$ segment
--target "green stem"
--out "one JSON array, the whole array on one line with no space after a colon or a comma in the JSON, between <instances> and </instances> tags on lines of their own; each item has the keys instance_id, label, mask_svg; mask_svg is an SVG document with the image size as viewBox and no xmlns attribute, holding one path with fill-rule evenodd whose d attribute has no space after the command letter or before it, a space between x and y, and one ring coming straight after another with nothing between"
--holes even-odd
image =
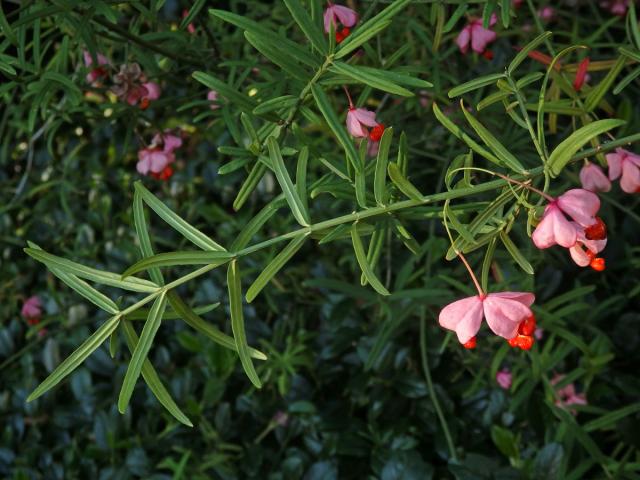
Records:
<instances>
[{"instance_id":1,"label":"green stem","mask_svg":"<svg viewBox=\"0 0 640 480\"><path fill-rule=\"evenodd\" d=\"M430 398L435 409L445 437L451 457L455 461L457 461L457 457L455 448L449 428L443 413L435 391L430 373L426 345L426 324L423 311L421 312L420 325L420 348L422 365L429 392Z\"/></svg>"}]
</instances>

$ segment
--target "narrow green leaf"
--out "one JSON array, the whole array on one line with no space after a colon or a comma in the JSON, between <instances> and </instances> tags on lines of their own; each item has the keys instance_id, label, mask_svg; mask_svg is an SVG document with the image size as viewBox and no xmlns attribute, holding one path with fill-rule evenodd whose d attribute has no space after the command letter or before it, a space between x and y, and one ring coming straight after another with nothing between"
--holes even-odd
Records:
<instances>
[{"instance_id":1,"label":"narrow green leaf","mask_svg":"<svg viewBox=\"0 0 640 480\"><path fill-rule=\"evenodd\" d=\"M510 18L511 6L512 2L511 0L501 0L501 20L504 28L509 28Z\"/></svg>"},{"instance_id":2,"label":"narrow green leaf","mask_svg":"<svg viewBox=\"0 0 640 480\"><path fill-rule=\"evenodd\" d=\"M175 317L184 320L188 325L214 342L224 347L237 352L237 348L235 340L207 322L198 315L205 312L201 309L192 309L187 305L183 301L175 291L170 291L167 295L168 300L174 311ZM266 360L267 358L265 354L253 348L249 347L249 352L251 357L259 360ZM165 312L164 319L171 318Z\"/></svg>"},{"instance_id":3,"label":"narrow green leaf","mask_svg":"<svg viewBox=\"0 0 640 480\"><path fill-rule=\"evenodd\" d=\"M298 102L298 98L292 95L286 95L267 100L261 103L253 109L253 113L257 115L261 115L267 113L269 113L273 111L292 107Z\"/></svg>"},{"instance_id":4,"label":"narrow green leaf","mask_svg":"<svg viewBox=\"0 0 640 480\"><path fill-rule=\"evenodd\" d=\"M377 292L382 295L387 296L390 294L377 277L371 268L367 260L367 256L364 250L364 248L358 232L357 221L351 226L351 235L354 251L359 265L368 282L373 288Z\"/></svg>"},{"instance_id":5,"label":"narrow green leaf","mask_svg":"<svg viewBox=\"0 0 640 480\"><path fill-rule=\"evenodd\" d=\"M134 196L133 211L134 223L136 231L140 244L140 249L143 257L148 257L153 256L154 253L149 235L143 204L143 200L139 190L135 190ZM160 271L158 268L150 268L149 273L151 278L157 285L164 286L164 280Z\"/></svg>"},{"instance_id":6,"label":"narrow green leaf","mask_svg":"<svg viewBox=\"0 0 640 480\"><path fill-rule=\"evenodd\" d=\"M8 22L5 15L4 10L0 3L0 29L6 37L14 46L18 46L18 41L16 36L12 28Z\"/></svg>"},{"instance_id":7,"label":"narrow green leaf","mask_svg":"<svg viewBox=\"0 0 640 480\"><path fill-rule=\"evenodd\" d=\"M255 189L267 170L267 166L258 160L253 166L247 178L240 188L233 203L233 207L236 211L240 210L251 194Z\"/></svg>"},{"instance_id":8,"label":"narrow green leaf","mask_svg":"<svg viewBox=\"0 0 640 480\"><path fill-rule=\"evenodd\" d=\"M549 31L545 31L539 35L530 42L516 55L507 68L507 74L511 75L515 70L527 57L530 52L534 50L542 43L551 36L554 34Z\"/></svg>"},{"instance_id":9,"label":"narrow green leaf","mask_svg":"<svg viewBox=\"0 0 640 480\"><path fill-rule=\"evenodd\" d=\"M274 258L269 263L262 271L247 291L246 296L246 302L251 303L269 282L280 270L297 252L303 245L308 235L300 235L292 239L290 243Z\"/></svg>"},{"instance_id":10,"label":"narrow green leaf","mask_svg":"<svg viewBox=\"0 0 640 480\"><path fill-rule=\"evenodd\" d=\"M113 316L103 324L77 349L58 366L29 396L26 401L30 402L36 399L58 384L63 379L68 375L98 348L104 343L104 342L118 326L120 321L120 316Z\"/></svg>"},{"instance_id":11,"label":"narrow green leaf","mask_svg":"<svg viewBox=\"0 0 640 480\"><path fill-rule=\"evenodd\" d=\"M423 196L419 190L403 175L396 163L389 163L388 168L389 177L399 190L404 194L411 199L416 200L422 200Z\"/></svg>"},{"instance_id":12,"label":"narrow green leaf","mask_svg":"<svg viewBox=\"0 0 640 480\"><path fill-rule=\"evenodd\" d=\"M496 74L492 74L476 78L470 81L466 82L451 89L448 93L449 98L453 98L461 95L468 92L476 90L495 83L499 80L504 78L507 76L503 73L498 73Z\"/></svg>"},{"instance_id":13,"label":"narrow green leaf","mask_svg":"<svg viewBox=\"0 0 640 480\"><path fill-rule=\"evenodd\" d=\"M432 83L422 79L415 77L403 72L399 71L384 70L365 66L358 66L358 70L378 77L389 82L417 88L429 88L434 87ZM388 59L387 64L390 62Z\"/></svg>"},{"instance_id":14,"label":"narrow green leaf","mask_svg":"<svg viewBox=\"0 0 640 480\"><path fill-rule=\"evenodd\" d=\"M376 166L374 178L374 195L378 205L384 205L387 201L386 182L388 159L390 146L393 135L393 128L389 126L384 132L380 140L376 162Z\"/></svg>"},{"instance_id":15,"label":"narrow green leaf","mask_svg":"<svg viewBox=\"0 0 640 480\"><path fill-rule=\"evenodd\" d=\"M365 42L382 31L390 24L393 17L402 11L405 7L411 3L411 0L395 0L386 8L377 15L356 28L354 32L348 36L346 40L341 43L336 54L336 59L340 59L357 48Z\"/></svg>"},{"instance_id":16,"label":"narrow green leaf","mask_svg":"<svg viewBox=\"0 0 640 480\"><path fill-rule=\"evenodd\" d=\"M317 24L313 22L309 14L299 0L283 0L289 10L292 16L300 28L307 38L316 49L324 55L328 53L326 40Z\"/></svg>"},{"instance_id":17,"label":"narrow green leaf","mask_svg":"<svg viewBox=\"0 0 640 480\"><path fill-rule=\"evenodd\" d=\"M308 146L305 145L300 151L296 168L296 182L295 186L299 197L303 205L304 210L308 212L308 203L307 180L307 167L309 156L309 151Z\"/></svg>"},{"instance_id":18,"label":"narrow green leaf","mask_svg":"<svg viewBox=\"0 0 640 480\"><path fill-rule=\"evenodd\" d=\"M617 423L624 418L640 411L640 403L634 403L607 413L596 419L589 421L581 427L587 432L590 432L596 430L601 430L609 428L614 428Z\"/></svg>"},{"instance_id":19,"label":"narrow green leaf","mask_svg":"<svg viewBox=\"0 0 640 480\"><path fill-rule=\"evenodd\" d=\"M142 259L131 266L122 274L122 278L126 278L136 273L154 268L185 265L214 265L219 266L225 264L234 257L234 253L215 251L217 252L207 251L177 251L157 254Z\"/></svg>"},{"instance_id":20,"label":"narrow green leaf","mask_svg":"<svg viewBox=\"0 0 640 480\"><path fill-rule=\"evenodd\" d=\"M251 239L270 218L281 208L285 205L284 195L279 195L270 202L255 216L247 223L231 245L231 250L236 252L244 248L249 243Z\"/></svg>"},{"instance_id":21,"label":"narrow green leaf","mask_svg":"<svg viewBox=\"0 0 640 480\"><path fill-rule=\"evenodd\" d=\"M626 62L625 56L620 56L614 65L600 83L589 92L585 101L585 108L587 112L593 111L600 103L606 94L611 88L616 78L624 67Z\"/></svg>"},{"instance_id":22,"label":"narrow green leaf","mask_svg":"<svg viewBox=\"0 0 640 480\"><path fill-rule=\"evenodd\" d=\"M400 136L399 142L399 146L397 158L397 163L400 170L403 175L407 176L408 166L408 154L407 156L408 149L408 145L406 133L403 131Z\"/></svg>"},{"instance_id":23,"label":"narrow green leaf","mask_svg":"<svg viewBox=\"0 0 640 480\"><path fill-rule=\"evenodd\" d=\"M376 225L369 243L366 260L368 265L374 270L379 260L387 233L388 230L385 224L380 223ZM364 286L368 283L367 278L362 272L360 281L362 286Z\"/></svg>"},{"instance_id":24,"label":"narrow green leaf","mask_svg":"<svg viewBox=\"0 0 640 480\"><path fill-rule=\"evenodd\" d=\"M547 164L553 177L557 177L575 153L592 139L603 133L625 124L625 121L617 119L604 119L595 121L579 129L574 132L554 149L549 158Z\"/></svg>"},{"instance_id":25,"label":"narrow green leaf","mask_svg":"<svg viewBox=\"0 0 640 480\"><path fill-rule=\"evenodd\" d=\"M256 106L251 98L239 92L235 89L224 82L215 78L205 72L197 71L191 75L194 79L211 89L217 91L220 95L246 112L251 112Z\"/></svg>"},{"instance_id":26,"label":"narrow green leaf","mask_svg":"<svg viewBox=\"0 0 640 480\"><path fill-rule=\"evenodd\" d=\"M135 348L124 378L118 401L118 409L120 413L124 413L128 405L136 383L141 372L144 361L146 360L156 334L160 326L166 303L166 296L163 291L155 300L141 334L140 339Z\"/></svg>"},{"instance_id":27,"label":"narrow green leaf","mask_svg":"<svg viewBox=\"0 0 640 480\"><path fill-rule=\"evenodd\" d=\"M640 67L637 67L624 77L616 86L613 90L613 95L617 95L633 81L640 76Z\"/></svg>"},{"instance_id":28,"label":"narrow green leaf","mask_svg":"<svg viewBox=\"0 0 640 480\"><path fill-rule=\"evenodd\" d=\"M181 410L175 402L168 391L163 384L150 361L147 358L143 363L141 371L143 378L158 401L166 408L168 412L182 424L192 427L193 425L189 419ZM133 354L139 342L139 340L134 328L129 322L123 320L122 325L129 351Z\"/></svg>"},{"instance_id":29,"label":"narrow green leaf","mask_svg":"<svg viewBox=\"0 0 640 480\"><path fill-rule=\"evenodd\" d=\"M468 112L461 101L461 109L466 119L474 130L483 141L495 154L501 162L504 165L519 173L526 173L525 169L516 157L504 147L492 133L485 127L472 115Z\"/></svg>"},{"instance_id":30,"label":"narrow green leaf","mask_svg":"<svg viewBox=\"0 0 640 480\"><path fill-rule=\"evenodd\" d=\"M408 97L413 96L412 92L382 77L369 69L365 69L345 63L336 61L330 69L330 70L347 76L359 82L370 86L376 89L384 91L393 94Z\"/></svg>"},{"instance_id":31,"label":"narrow green leaf","mask_svg":"<svg viewBox=\"0 0 640 480\"><path fill-rule=\"evenodd\" d=\"M364 167L356 150L352 140L345 129L339 121L337 116L330 104L329 100L323 90L318 85L312 85L311 89L315 100L318 107L332 131L345 151L348 158L356 172L362 172Z\"/></svg>"},{"instance_id":32,"label":"narrow green leaf","mask_svg":"<svg viewBox=\"0 0 640 480\"><path fill-rule=\"evenodd\" d=\"M50 268L52 273L75 291L81 295L92 303L113 316L120 312L117 306L112 300L90 285L73 274L69 274L57 268Z\"/></svg>"},{"instance_id":33,"label":"narrow green leaf","mask_svg":"<svg viewBox=\"0 0 640 480\"><path fill-rule=\"evenodd\" d=\"M196 16L200 11L206 2L206 0L196 0L188 11L186 16L182 20L179 27L180 30L185 30L190 23L194 20Z\"/></svg>"},{"instance_id":34,"label":"narrow green leaf","mask_svg":"<svg viewBox=\"0 0 640 480\"><path fill-rule=\"evenodd\" d=\"M532 275L535 273L533 268L528 260L524 256L515 244L511 239L508 234L501 230L499 236L505 247L512 257L525 273Z\"/></svg>"},{"instance_id":35,"label":"narrow green leaf","mask_svg":"<svg viewBox=\"0 0 640 480\"><path fill-rule=\"evenodd\" d=\"M298 194L298 192L293 183L285 166L280 150L279 146L275 138L269 137L267 140L267 144L271 161L273 166L276 177L283 191L285 198L291 209L292 213L298 222L303 226L309 226L310 221L308 212Z\"/></svg>"},{"instance_id":36,"label":"narrow green leaf","mask_svg":"<svg viewBox=\"0 0 640 480\"><path fill-rule=\"evenodd\" d=\"M453 29L457 23L459 19L463 16L468 8L468 5L465 3L460 3L456 8L451 16L444 26L443 29L443 33L447 33Z\"/></svg>"},{"instance_id":37,"label":"narrow green leaf","mask_svg":"<svg viewBox=\"0 0 640 480\"><path fill-rule=\"evenodd\" d=\"M289 52L283 49L281 45L276 44L265 39L265 38L251 32L245 31L244 35L247 41L266 58L294 78L300 81L304 81L307 77L307 73L296 57ZM313 65L314 69L318 65L314 63Z\"/></svg>"},{"instance_id":38,"label":"narrow green leaf","mask_svg":"<svg viewBox=\"0 0 640 480\"><path fill-rule=\"evenodd\" d=\"M238 353L243 369L252 383L257 388L261 388L262 384L252 362L246 337L243 314L242 298L240 274L237 260L233 260L229 265L227 273L227 281L229 296L232 329Z\"/></svg>"},{"instance_id":39,"label":"narrow green leaf","mask_svg":"<svg viewBox=\"0 0 640 480\"><path fill-rule=\"evenodd\" d=\"M438 105L434 102L432 107L436 117L441 124L455 136L466 143L473 151L479 154L488 160L498 165L503 166L502 162L494 155L485 149L474 140L463 130L449 119L446 115L443 114Z\"/></svg>"},{"instance_id":40,"label":"narrow green leaf","mask_svg":"<svg viewBox=\"0 0 640 480\"><path fill-rule=\"evenodd\" d=\"M199 230L191 225L166 206L139 181L134 184L135 189L140 193L145 203L160 217L173 228L194 244L204 250L211 251L226 251L225 249Z\"/></svg>"},{"instance_id":41,"label":"narrow green leaf","mask_svg":"<svg viewBox=\"0 0 640 480\"><path fill-rule=\"evenodd\" d=\"M123 280L120 275L115 273L97 270L48 253L42 250L31 248L25 248L24 251L34 259L43 263L49 267L62 271L64 273L71 274L98 283L112 286L136 292L151 293L155 292L159 287L152 282L145 280L133 277Z\"/></svg>"}]
</instances>

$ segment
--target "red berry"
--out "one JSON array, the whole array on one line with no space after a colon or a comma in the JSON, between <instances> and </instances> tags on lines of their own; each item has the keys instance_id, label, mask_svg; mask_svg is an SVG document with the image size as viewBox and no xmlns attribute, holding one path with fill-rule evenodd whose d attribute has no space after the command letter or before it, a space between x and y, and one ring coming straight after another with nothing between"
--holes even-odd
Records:
<instances>
[{"instance_id":1,"label":"red berry","mask_svg":"<svg viewBox=\"0 0 640 480\"><path fill-rule=\"evenodd\" d=\"M518 330L518 334L526 336L530 336L534 333L536 326L536 322L535 317L532 315L526 319L520 323Z\"/></svg>"},{"instance_id":2,"label":"red berry","mask_svg":"<svg viewBox=\"0 0 640 480\"><path fill-rule=\"evenodd\" d=\"M376 126L372 128L370 132L369 137L372 141L379 141L382 136L384 132L384 125L382 124L377 124Z\"/></svg>"},{"instance_id":3,"label":"red berry","mask_svg":"<svg viewBox=\"0 0 640 480\"><path fill-rule=\"evenodd\" d=\"M591 260L590 265L593 270L600 272L604 271L606 267L605 263L605 259L600 257L596 257Z\"/></svg>"},{"instance_id":4,"label":"red berry","mask_svg":"<svg viewBox=\"0 0 640 480\"><path fill-rule=\"evenodd\" d=\"M518 345L518 336L517 336L508 340L508 344L513 348L517 347Z\"/></svg>"},{"instance_id":5,"label":"red berry","mask_svg":"<svg viewBox=\"0 0 640 480\"><path fill-rule=\"evenodd\" d=\"M483 57L488 60L492 60L494 56L493 52L492 51L487 49L482 54Z\"/></svg>"},{"instance_id":6,"label":"red berry","mask_svg":"<svg viewBox=\"0 0 640 480\"><path fill-rule=\"evenodd\" d=\"M346 27L343 27L341 31L337 32L336 33L336 41L337 43L341 43L350 33L350 29Z\"/></svg>"},{"instance_id":7,"label":"red berry","mask_svg":"<svg viewBox=\"0 0 640 480\"><path fill-rule=\"evenodd\" d=\"M596 217L596 223L586 228L585 229L585 237L589 240L604 240L607 236L607 230L606 225L600 217Z\"/></svg>"},{"instance_id":8,"label":"red berry","mask_svg":"<svg viewBox=\"0 0 640 480\"><path fill-rule=\"evenodd\" d=\"M475 336L473 337L465 343L463 345L464 348L467 349L472 349L476 348L477 343L476 338Z\"/></svg>"},{"instance_id":9,"label":"red berry","mask_svg":"<svg viewBox=\"0 0 640 480\"><path fill-rule=\"evenodd\" d=\"M142 110L146 110L148 107L150 103L150 101L148 97L143 97L140 102L140 109Z\"/></svg>"}]
</instances>

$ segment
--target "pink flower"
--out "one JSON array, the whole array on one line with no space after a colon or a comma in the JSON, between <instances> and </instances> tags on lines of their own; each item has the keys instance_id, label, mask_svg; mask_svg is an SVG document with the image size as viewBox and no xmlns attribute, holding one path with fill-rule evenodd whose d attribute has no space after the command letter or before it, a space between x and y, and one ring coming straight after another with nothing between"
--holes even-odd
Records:
<instances>
[{"instance_id":1,"label":"pink flower","mask_svg":"<svg viewBox=\"0 0 640 480\"><path fill-rule=\"evenodd\" d=\"M542 339L544 335L544 329L539 327L536 327L533 334L534 338L538 341L542 340Z\"/></svg>"},{"instance_id":2,"label":"pink flower","mask_svg":"<svg viewBox=\"0 0 640 480\"><path fill-rule=\"evenodd\" d=\"M597 165L587 161L581 170L579 176L583 189L594 192L602 191L603 192L608 192L611 188L611 183L600 167Z\"/></svg>"},{"instance_id":3,"label":"pink flower","mask_svg":"<svg viewBox=\"0 0 640 480\"><path fill-rule=\"evenodd\" d=\"M171 177L173 170L169 165L175 161L175 157L174 150L178 148L182 145L182 139L165 131L163 134L157 134L153 137L152 142L147 148L143 149L138 152L138 161L136 167L137 171L143 175L150 174L156 178L165 180Z\"/></svg>"},{"instance_id":4,"label":"pink flower","mask_svg":"<svg viewBox=\"0 0 640 480\"><path fill-rule=\"evenodd\" d=\"M497 372L496 376L496 380L500 387L505 390L510 390L512 383L512 376L511 372L507 369L502 369L501 371Z\"/></svg>"},{"instance_id":5,"label":"pink flower","mask_svg":"<svg viewBox=\"0 0 640 480\"><path fill-rule=\"evenodd\" d=\"M487 45L495 40L497 35L492 30L483 28L483 23L481 19L475 19L465 26L456 39L456 43L463 54L467 53L470 44L473 51L480 54L483 53ZM492 14L490 21L490 26L496 25L497 20L496 14Z\"/></svg>"},{"instance_id":6,"label":"pink flower","mask_svg":"<svg viewBox=\"0 0 640 480\"><path fill-rule=\"evenodd\" d=\"M142 85L147 91L146 95L144 96L149 100L157 100L160 96L161 92L161 88L160 87L157 83L153 82L147 82L142 84Z\"/></svg>"},{"instance_id":7,"label":"pink flower","mask_svg":"<svg viewBox=\"0 0 640 480\"><path fill-rule=\"evenodd\" d=\"M38 296L31 296L24 302L21 311L21 315L26 319L39 318L42 314L42 305L41 301Z\"/></svg>"},{"instance_id":8,"label":"pink flower","mask_svg":"<svg viewBox=\"0 0 640 480\"><path fill-rule=\"evenodd\" d=\"M357 13L353 10L347 7L340 5L334 5L330 3L324 13L324 28L326 33L330 33L332 23L334 27L334 32L338 30L337 21L346 27L352 27L357 23L358 17Z\"/></svg>"},{"instance_id":9,"label":"pink flower","mask_svg":"<svg viewBox=\"0 0 640 480\"><path fill-rule=\"evenodd\" d=\"M554 8L549 6L542 7L544 8L539 9L537 13L541 20L545 21L545 22L553 20L555 16L556 12Z\"/></svg>"},{"instance_id":10,"label":"pink flower","mask_svg":"<svg viewBox=\"0 0 640 480\"><path fill-rule=\"evenodd\" d=\"M585 82L589 77L588 73L588 69L590 62L590 57L585 57L578 66L575 77L573 85L575 91L580 91Z\"/></svg>"},{"instance_id":11,"label":"pink flower","mask_svg":"<svg viewBox=\"0 0 640 480\"><path fill-rule=\"evenodd\" d=\"M86 79L87 83L95 86L98 79L105 77L108 75L107 69L102 66L107 66L111 64L108 59L102 54L98 53L97 56L97 67L93 69L86 75ZM85 66L89 67L93 66L93 59L90 53L86 49L83 52L83 58Z\"/></svg>"},{"instance_id":12,"label":"pink flower","mask_svg":"<svg viewBox=\"0 0 640 480\"><path fill-rule=\"evenodd\" d=\"M517 334L520 323L529 317L533 315L529 307L534 302L535 298L534 294L523 292L502 292L469 297L453 302L442 309L439 315L439 322L442 327L456 332L459 342L465 344L475 337L480 328L484 316L490 328L497 335L507 339L514 338Z\"/></svg>"},{"instance_id":13,"label":"pink flower","mask_svg":"<svg viewBox=\"0 0 640 480\"><path fill-rule=\"evenodd\" d=\"M610 153L605 156L609 166L609 180L615 180L620 177L620 185L623 191L627 193L640 193L640 157L636 154L620 148L617 148L615 153Z\"/></svg>"},{"instance_id":14,"label":"pink flower","mask_svg":"<svg viewBox=\"0 0 640 480\"><path fill-rule=\"evenodd\" d=\"M367 110L363 108L357 108L350 106L347 116L347 120L346 121L348 130L351 135L357 138L369 137L369 132L366 127L377 127L378 123L375 117L375 112Z\"/></svg>"},{"instance_id":15,"label":"pink flower","mask_svg":"<svg viewBox=\"0 0 640 480\"><path fill-rule=\"evenodd\" d=\"M211 102L210 108L213 110L219 109L220 105L217 103L219 95L217 91L213 90L210 90L207 95L207 99Z\"/></svg>"},{"instance_id":16,"label":"pink flower","mask_svg":"<svg viewBox=\"0 0 640 480\"><path fill-rule=\"evenodd\" d=\"M572 405L587 405L586 393L576 393L575 385L571 383L563 387L555 389L557 397L555 405L562 408ZM556 374L550 383L553 386L560 382L565 376ZM569 409L570 412L575 415L577 412L573 409Z\"/></svg>"},{"instance_id":17,"label":"pink flower","mask_svg":"<svg viewBox=\"0 0 640 480\"><path fill-rule=\"evenodd\" d=\"M193 23L189 23L187 26L187 30L190 34L194 34L196 30L196 29ZM189 13L189 12L187 9L183 9L182 16L183 19L187 17Z\"/></svg>"},{"instance_id":18,"label":"pink flower","mask_svg":"<svg viewBox=\"0 0 640 480\"><path fill-rule=\"evenodd\" d=\"M585 229L576 223L572 222L577 232L577 237L576 242L573 246L569 248L570 255L576 264L583 267L590 266L595 270L600 271L604 270L604 260L595 256L596 254L601 252L606 247L607 241L606 236L602 239L588 239L585 233Z\"/></svg>"},{"instance_id":19,"label":"pink flower","mask_svg":"<svg viewBox=\"0 0 640 480\"><path fill-rule=\"evenodd\" d=\"M613 14L619 16L625 16L629 5L629 0L604 0L600 2L600 6L609 10Z\"/></svg>"},{"instance_id":20,"label":"pink flower","mask_svg":"<svg viewBox=\"0 0 640 480\"><path fill-rule=\"evenodd\" d=\"M569 221L565 215L569 216L582 227L588 227L597 223L595 216L600 206L600 201L595 193L582 189L571 189L550 202L545 209L542 219L533 233L532 239L537 248L544 249L557 244L569 249L576 243L578 233L576 226Z\"/></svg>"},{"instance_id":21,"label":"pink flower","mask_svg":"<svg viewBox=\"0 0 640 480\"><path fill-rule=\"evenodd\" d=\"M113 93L119 98L132 106L140 103L140 109L146 109L149 105L150 101L158 99L161 93L160 87L157 83L148 81L137 63L128 64L122 65L118 74L114 75L113 80L115 85L112 88Z\"/></svg>"}]
</instances>

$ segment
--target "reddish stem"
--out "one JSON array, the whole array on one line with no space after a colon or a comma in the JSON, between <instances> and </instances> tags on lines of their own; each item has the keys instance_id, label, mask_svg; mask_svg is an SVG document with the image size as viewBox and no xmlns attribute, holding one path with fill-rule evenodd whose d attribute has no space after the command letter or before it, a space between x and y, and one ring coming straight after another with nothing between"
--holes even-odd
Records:
<instances>
[{"instance_id":1,"label":"reddish stem","mask_svg":"<svg viewBox=\"0 0 640 480\"><path fill-rule=\"evenodd\" d=\"M355 108L351 97L349 92L346 86L343 85L343 88L347 96L349 103L349 108L351 109Z\"/></svg>"},{"instance_id":2,"label":"reddish stem","mask_svg":"<svg viewBox=\"0 0 640 480\"><path fill-rule=\"evenodd\" d=\"M530 190L538 194L550 202L554 202L555 198L540 190L527 183L516 180L509 177L496 172L492 172L497 176L511 183L521 186Z\"/></svg>"},{"instance_id":3,"label":"reddish stem","mask_svg":"<svg viewBox=\"0 0 640 480\"><path fill-rule=\"evenodd\" d=\"M486 295L486 294L482 289L474 273L469 264L464 256L461 252L456 252L458 256L463 263L467 269L472 279L480 297L483 299Z\"/></svg>"}]
</instances>

